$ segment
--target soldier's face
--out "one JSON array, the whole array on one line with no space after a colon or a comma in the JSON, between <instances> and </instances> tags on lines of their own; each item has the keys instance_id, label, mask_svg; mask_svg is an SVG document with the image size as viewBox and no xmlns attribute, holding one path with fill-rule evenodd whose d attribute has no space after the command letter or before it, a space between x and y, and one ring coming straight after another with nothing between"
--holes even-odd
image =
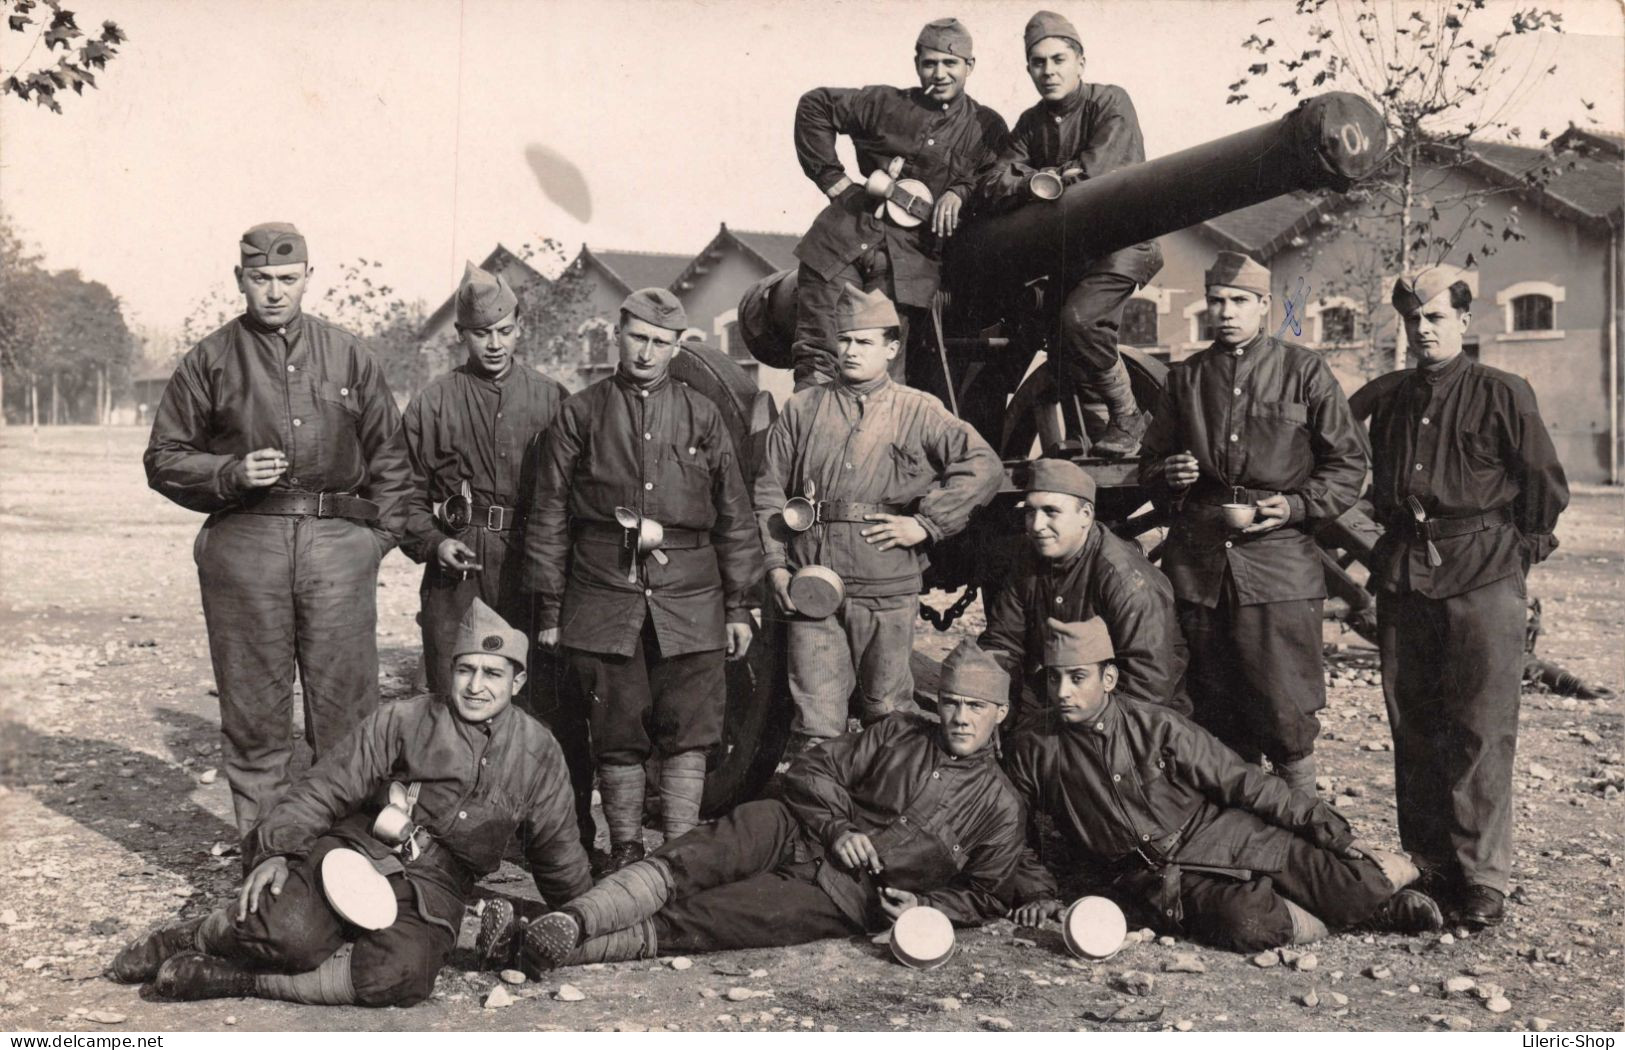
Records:
<instances>
[{"instance_id":1,"label":"soldier's face","mask_svg":"<svg viewBox=\"0 0 1625 1050\"><path fill-rule=\"evenodd\" d=\"M981 699L941 694L938 703L938 714L941 721L945 746L950 753L962 757L975 753L987 745L1009 706Z\"/></svg>"},{"instance_id":2,"label":"soldier's face","mask_svg":"<svg viewBox=\"0 0 1625 1050\"><path fill-rule=\"evenodd\" d=\"M512 364L514 350L521 331L514 313L510 314L489 326L478 328L458 328L458 335L472 367L493 378L499 378L506 374Z\"/></svg>"},{"instance_id":3,"label":"soldier's face","mask_svg":"<svg viewBox=\"0 0 1625 1050\"><path fill-rule=\"evenodd\" d=\"M1470 312L1456 310L1451 304L1449 290L1447 289L1425 303L1414 313L1404 318L1407 346L1424 364L1439 364L1451 359L1461 352L1464 338L1470 323Z\"/></svg>"},{"instance_id":4,"label":"soldier's face","mask_svg":"<svg viewBox=\"0 0 1625 1050\"><path fill-rule=\"evenodd\" d=\"M463 720L473 723L484 722L494 717L510 705L514 696L524 683L526 674L505 656L481 653L459 655L454 662L453 699L457 713Z\"/></svg>"},{"instance_id":5,"label":"soldier's face","mask_svg":"<svg viewBox=\"0 0 1625 1050\"><path fill-rule=\"evenodd\" d=\"M1068 724L1081 723L1097 715L1103 706L1107 694L1117 683L1117 670L1114 664L1102 663L1067 667L1048 667L1045 671L1048 696L1060 719Z\"/></svg>"},{"instance_id":6,"label":"soldier's face","mask_svg":"<svg viewBox=\"0 0 1625 1050\"><path fill-rule=\"evenodd\" d=\"M1210 322L1220 342L1232 346L1241 346L1256 336L1269 316L1270 296L1227 286L1210 286L1206 292L1207 308Z\"/></svg>"},{"instance_id":7,"label":"soldier's face","mask_svg":"<svg viewBox=\"0 0 1625 1050\"><path fill-rule=\"evenodd\" d=\"M900 346L897 340L886 338L886 329L864 329L839 333L837 337L837 364L843 379L849 383L858 384L877 379L886 372L890 361L896 357Z\"/></svg>"},{"instance_id":8,"label":"soldier's face","mask_svg":"<svg viewBox=\"0 0 1625 1050\"><path fill-rule=\"evenodd\" d=\"M1076 495L1062 493L1034 492L1026 496L1025 521L1027 537L1035 552L1041 557L1051 560L1064 560L1081 549L1094 519L1094 506Z\"/></svg>"},{"instance_id":9,"label":"soldier's face","mask_svg":"<svg viewBox=\"0 0 1625 1050\"><path fill-rule=\"evenodd\" d=\"M245 296L247 312L257 321L268 326L280 326L297 316L307 285L310 270L307 263L288 263L279 265L247 268L237 267L235 271L238 288Z\"/></svg>"},{"instance_id":10,"label":"soldier's face","mask_svg":"<svg viewBox=\"0 0 1625 1050\"><path fill-rule=\"evenodd\" d=\"M620 369L627 377L640 384L646 385L656 382L667 373L671 359L677 348L678 331L662 328L637 318L626 316L617 330Z\"/></svg>"},{"instance_id":11,"label":"soldier's face","mask_svg":"<svg viewBox=\"0 0 1625 1050\"><path fill-rule=\"evenodd\" d=\"M1066 39L1058 37L1047 37L1035 43L1028 53L1027 70L1036 90L1044 100L1058 101L1070 95L1081 82L1085 62Z\"/></svg>"},{"instance_id":12,"label":"soldier's face","mask_svg":"<svg viewBox=\"0 0 1625 1050\"><path fill-rule=\"evenodd\" d=\"M966 59L944 52L928 49L921 49L916 52L915 63L921 87L929 98L940 103L950 103L963 94L966 80L974 67L974 59Z\"/></svg>"}]
</instances>

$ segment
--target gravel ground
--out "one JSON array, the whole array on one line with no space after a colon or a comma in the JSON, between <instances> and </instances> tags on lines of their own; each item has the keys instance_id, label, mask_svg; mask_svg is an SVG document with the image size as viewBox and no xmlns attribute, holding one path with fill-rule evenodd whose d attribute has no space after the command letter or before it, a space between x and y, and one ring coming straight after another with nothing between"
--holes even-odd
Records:
<instances>
[{"instance_id":1,"label":"gravel ground","mask_svg":"<svg viewBox=\"0 0 1625 1050\"><path fill-rule=\"evenodd\" d=\"M236 887L239 867L220 757L218 715L189 545L200 519L146 490L139 462L146 432L128 427L0 430L0 620L8 641L0 661L0 1029L503 1030L1066 1030L1091 1028L1209 1030L1619 1030L1625 1023L1621 985L1622 759L1620 704L1526 693L1516 781L1518 847L1508 922L1497 931L1469 936L1335 936L1305 952L1251 958L1149 937L1102 964L1070 959L1053 927L1035 931L1003 922L961 934L956 958L930 974L903 970L878 946L859 939L799 947L577 969L546 983L508 987L509 1005L486 1005L496 978L468 971L472 923L430 1002L408 1010L325 1009L255 1001L161 1004L104 978L103 967L126 940L178 912L198 914ZM1619 640L1625 605L1620 494L1597 490L1579 494L1558 530L1563 546L1530 582L1546 605L1541 654L1598 685L1625 691ZM1363 839L1394 846L1391 757L1371 648L1328 625L1332 678L1321 770ZM416 659L416 568L393 552L380 572L380 641L386 698L408 694ZM506 865L484 889L523 895L530 888L522 870ZM969 615L953 633L923 637L921 647L939 655L979 622Z\"/></svg>"}]
</instances>

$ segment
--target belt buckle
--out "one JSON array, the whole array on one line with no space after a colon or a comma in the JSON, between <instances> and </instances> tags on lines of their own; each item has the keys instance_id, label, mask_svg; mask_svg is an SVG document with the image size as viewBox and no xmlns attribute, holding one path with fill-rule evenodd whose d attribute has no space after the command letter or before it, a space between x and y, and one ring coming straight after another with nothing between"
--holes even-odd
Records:
<instances>
[{"instance_id":1,"label":"belt buckle","mask_svg":"<svg viewBox=\"0 0 1625 1050\"><path fill-rule=\"evenodd\" d=\"M326 508L326 499L329 493L320 491L317 495L317 503L316 516L318 519L331 517Z\"/></svg>"},{"instance_id":2,"label":"belt buckle","mask_svg":"<svg viewBox=\"0 0 1625 1050\"><path fill-rule=\"evenodd\" d=\"M505 523L506 513L506 508L495 506L487 507L486 521L484 527L487 531L496 532L501 531Z\"/></svg>"}]
</instances>

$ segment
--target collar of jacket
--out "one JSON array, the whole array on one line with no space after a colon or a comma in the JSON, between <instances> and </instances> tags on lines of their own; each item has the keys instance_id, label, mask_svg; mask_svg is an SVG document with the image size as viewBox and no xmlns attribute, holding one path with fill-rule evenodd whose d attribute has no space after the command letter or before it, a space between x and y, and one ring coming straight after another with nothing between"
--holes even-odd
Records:
<instances>
[{"instance_id":1,"label":"collar of jacket","mask_svg":"<svg viewBox=\"0 0 1625 1050\"><path fill-rule=\"evenodd\" d=\"M499 377L493 377L466 360L457 368L466 374L470 379L495 388L499 388L506 384L513 376L519 367L517 362L511 360L507 370Z\"/></svg>"},{"instance_id":2,"label":"collar of jacket","mask_svg":"<svg viewBox=\"0 0 1625 1050\"><path fill-rule=\"evenodd\" d=\"M1068 557L1058 560L1044 560L1045 570L1050 577L1066 576L1087 556L1091 557L1101 544L1099 531L1104 527L1097 521L1092 523L1079 549Z\"/></svg>"},{"instance_id":3,"label":"collar of jacket","mask_svg":"<svg viewBox=\"0 0 1625 1050\"><path fill-rule=\"evenodd\" d=\"M967 92L962 89L959 95L945 107L927 96L924 89L917 87L909 90L909 97L914 103L922 108L935 112L958 113L969 105L969 97Z\"/></svg>"},{"instance_id":4,"label":"collar of jacket","mask_svg":"<svg viewBox=\"0 0 1625 1050\"><path fill-rule=\"evenodd\" d=\"M280 325L268 325L254 318L252 314L246 311L242 316L242 324L251 331L261 334L283 334L287 336L293 336L301 330L305 316L301 310L290 320Z\"/></svg>"},{"instance_id":5,"label":"collar of jacket","mask_svg":"<svg viewBox=\"0 0 1625 1050\"><path fill-rule=\"evenodd\" d=\"M472 722L463 718L457 710L454 696L446 696L442 698L445 711L465 736L474 733L483 734L493 739L504 732L513 714L513 701L492 717L479 722Z\"/></svg>"},{"instance_id":6,"label":"collar of jacket","mask_svg":"<svg viewBox=\"0 0 1625 1050\"><path fill-rule=\"evenodd\" d=\"M1114 695L1108 692L1103 706L1091 721L1071 724L1057 721L1061 728L1083 732L1099 737L1111 735L1116 729L1122 717L1122 713Z\"/></svg>"},{"instance_id":7,"label":"collar of jacket","mask_svg":"<svg viewBox=\"0 0 1625 1050\"><path fill-rule=\"evenodd\" d=\"M1052 102L1046 99L1041 99L1039 105L1047 114L1053 117L1061 117L1068 116L1078 111L1090 96L1090 84L1080 81L1079 85L1067 96L1057 101Z\"/></svg>"},{"instance_id":8,"label":"collar of jacket","mask_svg":"<svg viewBox=\"0 0 1625 1050\"><path fill-rule=\"evenodd\" d=\"M646 390L651 395L665 389L672 382L669 370L653 383L647 384L641 384L627 377L618 367L614 377L615 383L622 389L634 395Z\"/></svg>"},{"instance_id":9,"label":"collar of jacket","mask_svg":"<svg viewBox=\"0 0 1625 1050\"><path fill-rule=\"evenodd\" d=\"M1213 347L1223 353L1231 355L1264 349L1270 341L1262 325L1258 332L1250 339L1237 347L1230 346L1218 340L1214 342Z\"/></svg>"},{"instance_id":10,"label":"collar of jacket","mask_svg":"<svg viewBox=\"0 0 1625 1050\"><path fill-rule=\"evenodd\" d=\"M891 385L889 374L884 373L876 379L858 384L851 384L838 378L835 384L837 390L851 397L856 398L869 399Z\"/></svg>"},{"instance_id":11,"label":"collar of jacket","mask_svg":"<svg viewBox=\"0 0 1625 1050\"><path fill-rule=\"evenodd\" d=\"M1463 372L1468 356L1463 350L1447 361L1435 366L1419 365L1416 370L1419 376L1430 385L1440 385L1448 382Z\"/></svg>"}]
</instances>

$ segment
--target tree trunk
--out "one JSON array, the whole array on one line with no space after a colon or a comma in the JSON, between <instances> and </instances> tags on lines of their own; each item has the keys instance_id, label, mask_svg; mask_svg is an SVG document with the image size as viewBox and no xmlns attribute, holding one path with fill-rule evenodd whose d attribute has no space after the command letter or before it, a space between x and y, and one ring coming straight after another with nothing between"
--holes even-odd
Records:
<instances>
[{"instance_id":1,"label":"tree trunk","mask_svg":"<svg viewBox=\"0 0 1625 1050\"><path fill-rule=\"evenodd\" d=\"M98 366L96 370L95 415L96 424L101 425L105 423L103 404L104 398L104 388L105 382L102 368Z\"/></svg>"},{"instance_id":2,"label":"tree trunk","mask_svg":"<svg viewBox=\"0 0 1625 1050\"><path fill-rule=\"evenodd\" d=\"M1411 273L1412 263L1411 240L1411 211L1414 199L1414 154L1408 147L1402 162L1402 209L1400 219L1401 250L1400 255L1400 275ZM1396 372L1406 366L1406 334L1403 319L1399 319L1396 324L1395 346L1393 368ZM1407 128L1407 139L1415 141L1415 132Z\"/></svg>"},{"instance_id":3,"label":"tree trunk","mask_svg":"<svg viewBox=\"0 0 1625 1050\"><path fill-rule=\"evenodd\" d=\"M0 428L4 428L7 424L6 414L4 408L4 372L0 369Z\"/></svg>"},{"instance_id":4,"label":"tree trunk","mask_svg":"<svg viewBox=\"0 0 1625 1050\"><path fill-rule=\"evenodd\" d=\"M37 377L30 373L30 392L29 396L30 416L32 431L32 442L37 448L38 442L39 412L38 386Z\"/></svg>"}]
</instances>

